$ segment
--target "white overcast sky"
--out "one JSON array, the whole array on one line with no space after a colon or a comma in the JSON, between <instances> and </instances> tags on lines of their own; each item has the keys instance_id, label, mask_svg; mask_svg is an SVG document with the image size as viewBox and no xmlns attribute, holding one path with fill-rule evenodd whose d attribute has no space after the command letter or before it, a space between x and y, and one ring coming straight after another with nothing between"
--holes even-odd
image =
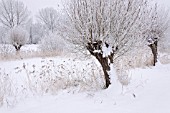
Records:
<instances>
[{"instance_id":1,"label":"white overcast sky","mask_svg":"<svg viewBox=\"0 0 170 113\"><path fill-rule=\"evenodd\" d=\"M58 9L63 6L60 4L64 3L65 0L18 0L23 2L24 2L24 3L28 8L31 12L33 14L31 15L36 15L40 9L47 7L52 7L56 9ZM170 8L170 0L153 0L156 1L159 3L164 5L165 6Z\"/></svg>"},{"instance_id":2,"label":"white overcast sky","mask_svg":"<svg viewBox=\"0 0 170 113\"><path fill-rule=\"evenodd\" d=\"M154 0L161 4L165 6L170 8L170 0Z\"/></svg>"},{"instance_id":3,"label":"white overcast sky","mask_svg":"<svg viewBox=\"0 0 170 113\"><path fill-rule=\"evenodd\" d=\"M40 9L48 7L52 7L56 9L59 9L57 8L61 7L62 2L61 1L63 0L18 0L21 1L27 6L27 8L31 11L32 15L36 15Z\"/></svg>"}]
</instances>

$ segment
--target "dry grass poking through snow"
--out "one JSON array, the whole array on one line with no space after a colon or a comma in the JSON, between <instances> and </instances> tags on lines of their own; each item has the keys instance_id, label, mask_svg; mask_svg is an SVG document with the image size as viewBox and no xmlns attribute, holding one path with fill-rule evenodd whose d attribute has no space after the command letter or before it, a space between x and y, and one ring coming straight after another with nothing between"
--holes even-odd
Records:
<instances>
[{"instance_id":1,"label":"dry grass poking through snow","mask_svg":"<svg viewBox=\"0 0 170 113\"><path fill-rule=\"evenodd\" d=\"M15 105L19 99L25 98L26 96L35 95L53 94L57 94L59 92L58 91L67 89L68 93L70 90L72 93L76 92L91 91L95 91L100 89L104 86L104 82L103 74L100 67L97 64L90 60L86 61L82 61L74 59L67 59L60 58L56 59L38 59L35 61L39 60L39 63L29 62L31 61L25 61L25 63L17 62L19 66L13 66L11 72L5 70L8 70L6 69L1 69L0 72L0 103L1 105L5 105L5 104L9 106Z\"/></svg>"},{"instance_id":2,"label":"dry grass poking through snow","mask_svg":"<svg viewBox=\"0 0 170 113\"><path fill-rule=\"evenodd\" d=\"M57 92L59 90L63 89L67 89L71 87L78 87L80 92L81 91L88 90L92 90L97 89L102 87L104 83L102 84L101 78L102 73L99 67L93 62L86 63L82 65L76 65L82 62L78 61L75 61L74 59L71 61L70 62L71 58L68 63L68 61L64 61L60 64L56 64L54 60L42 60L41 62L42 64L40 68L35 65L32 65L31 67L28 65L23 64L23 70L20 68L17 69L20 70L21 70L26 72L27 78L28 81L27 81L32 92L39 93L49 93L47 92L53 93Z\"/></svg>"},{"instance_id":3,"label":"dry grass poking through snow","mask_svg":"<svg viewBox=\"0 0 170 113\"><path fill-rule=\"evenodd\" d=\"M39 48L39 45L27 45L23 46L19 52L16 52L16 51L12 45L6 44L1 44L0 47L0 60L6 61L11 60L29 59L30 58L45 57L52 57L61 55L66 54L66 52L58 50L45 51L41 51Z\"/></svg>"}]
</instances>

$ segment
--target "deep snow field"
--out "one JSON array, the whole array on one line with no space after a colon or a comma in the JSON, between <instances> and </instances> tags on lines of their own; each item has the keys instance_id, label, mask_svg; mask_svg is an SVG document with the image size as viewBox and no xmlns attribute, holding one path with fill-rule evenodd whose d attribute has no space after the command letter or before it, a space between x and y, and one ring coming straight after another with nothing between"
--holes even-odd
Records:
<instances>
[{"instance_id":1,"label":"deep snow field","mask_svg":"<svg viewBox=\"0 0 170 113\"><path fill-rule=\"evenodd\" d=\"M156 67L149 67L144 69L140 69L128 70L129 74L130 82L128 86L122 86L118 81L116 75L112 77L113 81L112 85L108 89L104 90L101 89L103 85L103 81L101 69L98 63L90 59L88 60L82 60L71 57L65 57L57 56L59 57L47 58L37 58L21 60L9 61L0 61L0 84L1 82L0 96L1 102L0 113L170 113L170 64L165 65L157 63Z\"/></svg>"}]
</instances>

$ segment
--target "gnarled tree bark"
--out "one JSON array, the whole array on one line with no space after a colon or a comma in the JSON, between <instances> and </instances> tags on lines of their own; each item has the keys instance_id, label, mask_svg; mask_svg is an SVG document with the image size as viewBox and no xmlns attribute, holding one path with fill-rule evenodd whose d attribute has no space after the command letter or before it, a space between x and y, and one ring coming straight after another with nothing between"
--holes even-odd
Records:
<instances>
[{"instance_id":1,"label":"gnarled tree bark","mask_svg":"<svg viewBox=\"0 0 170 113\"><path fill-rule=\"evenodd\" d=\"M158 41L156 41L153 43L148 45L151 49L153 56L153 66L155 66L157 61L157 56L158 54L157 49Z\"/></svg>"},{"instance_id":2,"label":"gnarled tree bark","mask_svg":"<svg viewBox=\"0 0 170 113\"><path fill-rule=\"evenodd\" d=\"M94 43L88 43L87 48L87 49L91 54L92 55L98 60L102 67L104 74L105 80L105 84L104 89L107 89L111 83L110 78L110 76L108 72L111 70L110 64L113 63L113 57L114 53L112 53L106 57L103 57L102 46L102 41L98 41ZM100 52L95 52L95 50L99 51Z\"/></svg>"},{"instance_id":3,"label":"gnarled tree bark","mask_svg":"<svg viewBox=\"0 0 170 113\"><path fill-rule=\"evenodd\" d=\"M20 50L22 46L23 45L12 45L15 47L16 51L20 51Z\"/></svg>"}]
</instances>

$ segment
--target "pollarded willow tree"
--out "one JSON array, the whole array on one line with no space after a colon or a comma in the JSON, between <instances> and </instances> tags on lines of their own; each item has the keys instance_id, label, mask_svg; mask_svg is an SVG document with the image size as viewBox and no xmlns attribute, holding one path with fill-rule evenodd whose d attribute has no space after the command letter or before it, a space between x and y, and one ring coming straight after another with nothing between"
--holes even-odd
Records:
<instances>
[{"instance_id":1,"label":"pollarded willow tree","mask_svg":"<svg viewBox=\"0 0 170 113\"><path fill-rule=\"evenodd\" d=\"M65 34L63 35L65 36L74 43L80 47L82 47L89 51L89 53L95 57L100 63L102 67L104 73L105 79L105 83L106 83L104 88L108 88L111 83L110 78L110 73L112 64L117 57L121 56L130 50L139 38L143 37L142 36L140 29L142 23L141 20L141 16L142 18L144 11L142 10L148 7L147 0L71 0L71 1L66 10L68 16L68 20L65 25L62 30L64 30Z\"/></svg>"},{"instance_id":2,"label":"pollarded willow tree","mask_svg":"<svg viewBox=\"0 0 170 113\"><path fill-rule=\"evenodd\" d=\"M7 28L11 29L12 28L17 26L21 26L26 24L29 19L29 14L30 14L28 10L27 11L27 7L23 4L24 3L19 1L13 0L1 0L0 5L0 20L1 24Z\"/></svg>"},{"instance_id":3,"label":"pollarded willow tree","mask_svg":"<svg viewBox=\"0 0 170 113\"><path fill-rule=\"evenodd\" d=\"M154 67L157 61L158 53L158 42L163 39L164 39L166 30L168 29L169 25L169 12L167 10L163 10L163 8L157 6L159 5L155 4L154 5L149 7L145 9L144 10L142 21L143 23L141 28L142 34L146 40L152 52L153 56L153 65Z\"/></svg>"},{"instance_id":4,"label":"pollarded willow tree","mask_svg":"<svg viewBox=\"0 0 170 113\"><path fill-rule=\"evenodd\" d=\"M163 18L164 16L160 16L156 6L151 5L147 0L106 0L108 1L102 0L71 0L71 1L66 10L68 16L67 20L64 25L62 25L63 36L66 37L75 44L82 48L88 50L90 54L94 56L100 63L103 69L106 84L104 88L108 88L111 83L110 78L109 72L111 69L111 65L118 57L123 55L133 48L133 47L147 39L148 42L152 41L153 43L148 43L156 45L156 49L151 47L153 54L157 54L157 44L154 44L156 39L157 41L157 37L161 38L163 35L166 28L166 23ZM165 26L160 26L163 24Z\"/></svg>"},{"instance_id":5,"label":"pollarded willow tree","mask_svg":"<svg viewBox=\"0 0 170 113\"><path fill-rule=\"evenodd\" d=\"M29 37L28 32L21 27L19 26L16 27L11 29L9 33L8 40L8 42L14 46L16 50L16 51L20 51L21 47L27 43L29 39Z\"/></svg>"}]
</instances>

